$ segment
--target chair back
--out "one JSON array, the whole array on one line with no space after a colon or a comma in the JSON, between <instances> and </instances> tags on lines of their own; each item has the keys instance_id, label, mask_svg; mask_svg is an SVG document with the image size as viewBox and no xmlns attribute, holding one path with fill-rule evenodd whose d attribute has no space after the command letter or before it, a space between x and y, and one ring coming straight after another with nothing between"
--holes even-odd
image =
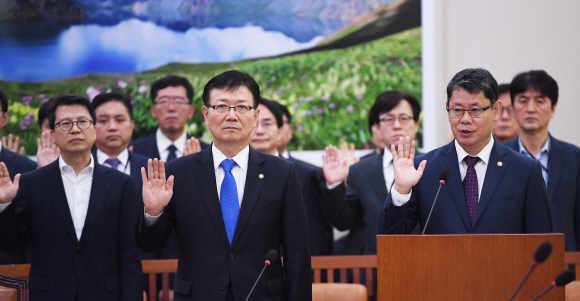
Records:
<instances>
[{"instance_id":1,"label":"chair back","mask_svg":"<svg viewBox=\"0 0 580 301\"><path fill-rule=\"evenodd\" d=\"M367 290L365 286L361 284L347 283L312 283L312 301L368 301Z\"/></svg>"}]
</instances>

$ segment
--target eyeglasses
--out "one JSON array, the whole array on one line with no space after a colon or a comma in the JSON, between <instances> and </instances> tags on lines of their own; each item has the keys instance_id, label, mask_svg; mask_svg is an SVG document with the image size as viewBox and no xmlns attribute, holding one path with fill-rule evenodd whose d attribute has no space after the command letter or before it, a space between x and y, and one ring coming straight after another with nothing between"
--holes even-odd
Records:
<instances>
[{"instance_id":1,"label":"eyeglasses","mask_svg":"<svg viewBox=\"0 0 580 301\"><path fill-rule=\"evenodd\" d=\"M190 104L189 101L181 97L170 98L168 97L162 97L160 98L154 102L154 104L162 106L165 106L172 102L170 101L173 100L174 105L188 105Z\"/></svg>"},{"instance_id":2,"label":"eyeglasses","mask_svg":"<svg viewBox=\"0 0 580 301\"><path fill-rule=\"evenodd\" d=\"M449 107L445 108L453 119L454 118L458 119L463 117L465 112L468 112L471 117L474 118L481 118L486 110L490 109L493 105L494 104L490 104L488 107L482 108L473 108L465 110L459 108L449 109Z\"/></svg>"},{"instance_id":3,"label":"eyeglasses","mask_svg":"<svg viewBox=\"0 0 580 301\"><path fill-rule=\"evenodd\" d=\"M233 106L229 106L222 104L218 105L208 106L206 107L211 108L215 110L216 112L221 114L229 112L229 111L232 107L236 113L245 114L251 110L256 108L250 106L242 105Z\"/></svg>"},{"instance_id":4,"label":"eyeglasses","mask_svg":"<svg viewBox=\"0 0 580 301\"><path fill-rule=\"evenodd\" d=\"M404 114L397 117L395 116L387 116L389 117L379 119L380 121L390 125L394 124L397 119L401 125L405 125L409 123L413 118L412 116L406 115Z\"/></svg>"},{"instance_id":5,"label":"eyeglasses","mask_svg":"<svg viewBox=\"0 0 580 301\"><path fill-rule=\"evenodd\" d=\"M509 106L511 107L502 107L502 110L500 115L503 115L504 113L504 111L505 113L506 111L509 116L514 116L514 112L513 107Z\"/></svg>"},{"instance_id":6,"label":"eyeglasses","mask_svg":"<svg viewBox=\"0 0 580 301\"><path fill-rule=\"evenodd\" d=\"M89 129L93 123L93 121L92 120L84 119L80 119L76 121L64 120L59 122L54 125L57 125L61 130L66 131L70 131L73 127L75 123L76 123L79 129L84 130Z\"/></svg>"}]
</instances>

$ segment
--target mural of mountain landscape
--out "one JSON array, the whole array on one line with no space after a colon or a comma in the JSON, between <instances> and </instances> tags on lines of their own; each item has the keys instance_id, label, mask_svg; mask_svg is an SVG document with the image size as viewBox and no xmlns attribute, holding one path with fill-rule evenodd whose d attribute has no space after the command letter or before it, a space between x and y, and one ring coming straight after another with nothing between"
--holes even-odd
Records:
<instances>
[{"instance_id":1,"label":"mural of mountain landscape","mask_svg":"<svg viewBox=\"0 0 580 301\"><path fill-rule=\"evenodd\" d=\"M90 96L113 89L127 94L134 98L135 137L146 135L155 129L155 122L150 115L147 89L154 80L166 74L179 74L190 79L196 89L196 109L201 112L199 98L205 82L218 73L235 68L251 74L260 84L264 96L281 102L289 106L296 122L295 149L320 149L330 143L336 144L343 140L356 143L357 147L368 147L370 138L367 128L368 109L378 94L388 89L398 89L421 96L421 51L420 28L420 0L365 0L357 1L335 0L248 0L244 1L228 0L105 0L2 0L0 4L0 57L9 59L0 59L0 88L9 96L11 116L6 132L20 134L27 147L27 154L34 154L37 128L33 121L39 106L49 97L64 93L76 93ZM211 142L211 136L204 124L201 114L195 114L187 129L191 133Z\"/></svg>"}]
</instances>

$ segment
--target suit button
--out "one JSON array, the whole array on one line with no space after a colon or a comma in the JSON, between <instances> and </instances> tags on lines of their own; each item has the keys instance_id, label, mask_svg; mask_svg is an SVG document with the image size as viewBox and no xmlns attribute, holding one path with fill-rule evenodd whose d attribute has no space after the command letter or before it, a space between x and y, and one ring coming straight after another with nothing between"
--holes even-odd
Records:
<instances>
[{"instance_id":1,"label":"suit button","mask_svg":"<svg viewBox=\"0 0 580 301\"><path fill-rule=\"evenodd\" d=\"M76 276L73 276L72 278L72 282L75 283L76 283L77 279Z\"/></svg>"},{"instance_id":2,"label":"suit button","mask_svg":"<svg viewBox=\"0 0 580 301\"><path fill-rule=\"evenodd\" d=\"M228 256L228 257L230 260L234 258L234 257L233 253L229 253Z\"/></svg>"},{"instance_id":3,"label":"suit button","mask_svg":"<svg viewBox=\"0 0 580 301\"><path fill-rule=\"evenodd\" d=\"M220 288L221 290L225 290L227 286L224 284L222 284Z\"/></svg>"}]
</instances>

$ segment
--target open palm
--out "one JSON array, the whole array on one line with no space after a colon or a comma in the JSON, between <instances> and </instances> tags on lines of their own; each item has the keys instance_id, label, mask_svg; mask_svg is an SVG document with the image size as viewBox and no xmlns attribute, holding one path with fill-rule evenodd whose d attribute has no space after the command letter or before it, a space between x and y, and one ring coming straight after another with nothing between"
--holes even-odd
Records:
<instances>
[{"instance_id":1,"label":"open palm","mask_svg":"<svg viewBox=\"0 0 580 301\"><path fill-rule=\"evenodd\" d=\"M394 145L391 145L391 150L393 157L393 164L395 181L393 186L400 194L407 194L411 189L421 178L426 164L426 160L423 160L416 170L414 166L415 144L414 140L411 142L408 136L404 139L400 137L397 149Z\"/></svg>"},{"instance_id":2,"label":"open palm","mask_svg":"<svg viewBox=\"0 0 580 301\"><path fill-rule=\"evenodd\" d=\"M0 162L0 204L6 204L12 202L18 190L19 184L20 174L16 175L13 182L10 178L8 170L4 162Z\"/></svg>"},{"instance_id":3,"label":"open palm","mask_svg":"<svg viewBox=\"0 0 580 301\"><path fill-rule=\"evenodd\" d=\"M143 199L145 210L149 215L156 216L160 214L165 206L168 204L173 194L174 177L170 176L167 180L166 177L165 170L163 161L156 159L152 160L148 159L148 169L146 174L145 167L141 169L143 184Z\"/></svg>"},{"instance_id":4,"label":"open palm","mask_svg":"<svg viewBox=\"0 0 580 301\"><path fill-rule=\"evenodd\" d=\"M348 175L348 170L349 166L347 161L342 158L339 151L335 146L330 145L325 148L325 154L323 154L323 172L326 180L329 184L333 184L341 181L345 181Z\"/></svg>"}]
</instances>

